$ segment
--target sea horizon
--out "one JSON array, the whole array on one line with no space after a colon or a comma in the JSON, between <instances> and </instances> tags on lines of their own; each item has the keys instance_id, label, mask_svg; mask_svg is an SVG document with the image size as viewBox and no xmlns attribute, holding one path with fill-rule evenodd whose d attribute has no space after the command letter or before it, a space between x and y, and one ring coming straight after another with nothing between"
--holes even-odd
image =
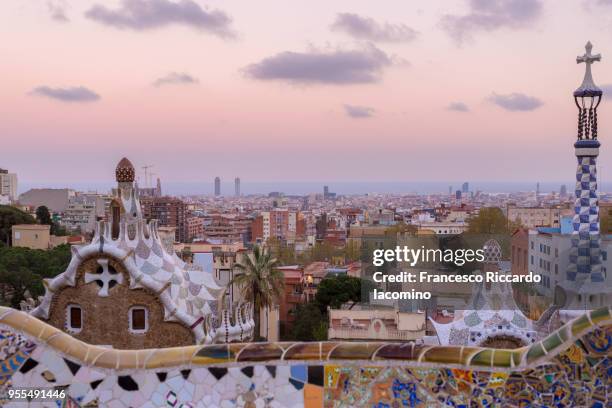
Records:
<instances>
[{"instance_id":1,"label":"sea horizon","mask_svg":"<svg viewBox=\"0 0 612 408\"><path fill-rule=\"evenodd\" d=\"M428 181L424 182L396 181L331 181L327 182L317 181L298 181L294 182L282 181L241 181L241 195L265 195L275 191L287 195L306 195L314 193L322 193L324 186L329 186L329 192L339 195L386 194L447 194L450 186L453 192L462 189L463 182ZM21 182L19 186L19 194L34 188L68 188L76 191L106 193L117 185L112 182ZM519 182L469 181L469 192L500 193L527 192L536 190L536 182ZM214 195L214 182L166 182L162 181L162 194L167 195L179 196L200 195ZM569 195L574 191L574 182L540 182L540 193L559 192L562 185L566 186ZM233 180L229 182L221 182L221 196L234 196L234 184ZM604 183L598 188L601 192L612 191L612 183ZM141 184L140 187L147 187Z\"/></svg>"}]
</instances>

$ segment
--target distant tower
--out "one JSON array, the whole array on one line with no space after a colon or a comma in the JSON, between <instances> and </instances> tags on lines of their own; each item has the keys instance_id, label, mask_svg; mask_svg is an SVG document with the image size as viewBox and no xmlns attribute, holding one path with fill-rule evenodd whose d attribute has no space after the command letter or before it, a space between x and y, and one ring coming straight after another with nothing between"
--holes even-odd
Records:
<instances>
[{"instance_id":1,"label":"distant tower","mask_svg":"<svg viewBox=\"0 0 612 408\"><path fill-rule=\"evenodd\" d=\"M455 194L455 197L457 201L460 201L462 198L462 192L461 190L457 190Z\"/></svg>"},{"instance_id":2,"label":"distant tower","mask_svg":"<svg viewBox=\"0 0 612 408\"><path fill-rule=\"evenodd\" d=\"M135 182L135 168L128 158L123 157L116 166L115 172L117 187L114 191L114 197L109 205L111 225L111 233L113 238L118 238L120 230L120 223L122 219L125 220L128 230L128 235L135 231L135 225L142 216L142 209L140 204L137 184Z\"/></svg>"},{"instance_id":3,"label":"distant tower","mask_svg":"<svg viewBox=\"0 0 612 408\"><path fill-rule=\"evenodd\" d=\"M535 201L539 204L540 200L539 201L540 193L540 184L541 183L537 182L536 187L535 197Z\"/></svg>"},{"instance_id":4,"label":"distant tower","mask_svg":"<svg viewBox=\"0 0 612 408\"><path fill-rule=\"evenodd\" d=\"M161 197L162 196L162 192L161 181L159 177L157 179L157 184L155 193L157 197Z\"/></svg>"},{"instance_id":5,"label":"distant tower","mask_svg":"<svg viewBox=\"0 0 612 408\"><path fill-rule=\"evenodd\" d=\"M566 185L561 185L560 190L560 198L565 198L567 195L567 189Z\"/></svg>"},{"instance_id":6,"label":"distant tower","mask_svg":"<svg viewBox=\"0 0 612 408\"><path fill-rule=\"evenodd\" d=\"M214 192L215 196L220 196L221 194L221 182L220 177L216 176L214 182Z\"/></svg>"},{"instance_id":7,"label":"distant tower","mask_svg":"<svg viewBox=\"0 0 612 408\"><path fill-rule=\"evenodd\" d=\"M452 185L448 187L448 192L449 196L452 196L453 194L452 190L453 191Z\"/></svg>"},{"instance_id":8,"label":"distant tower","mask_svg":"<svg viewBox=\"0 0 612 408\"><path fill-rule=\"evenodd\" d=\"M469 191L469 184L468 182L464 182L462 185L462 193L468 193Z\"/></svg>"},{"instance_id":9,"label":"distant tower","mask_svg":"<svg viewBox=\"0 0 612 408\"><path fill-rule=\"evenodd\" d=\"M329 194L329 188L326 184L323 188L323 195L324 199L327 199Z\"/></svg>"},{"instance_id":10,"label":"distant tower","mask_svg":"<svg viewBox=\"0 0 612 408\"><path fill-rule=\"evenodd\" d=\"M240 188L240 182L241 182L239 177L236 177L235 180L235 196L238 197L241 195Z\"/></svg>"},{"instance_id":11,"label":"distant tower","mask_svg":"<svg viewBox=\"0 0 612 408\"><path fill-rule=\"evenodd\" d=\"M591 72L591 65L602 58L600 54L591 54L592 46L589 41L585 46L586 52L583 56L577 57L577 63L586 63L585 75L581 85L574 93L574 99L579 112L578 121L577 140L574 145L578 163L576 173L576 183L572 238L566 280L562 285L565 290L562 297L557 299L567 307L582 309L589 309L610 304L611 297L602 272L602 259L600 245L599 206L598 202L596 161L599 153L600 144L597 139L597 109L603 94L602 90L594 84Z\"/></svg>"}]
</instances>

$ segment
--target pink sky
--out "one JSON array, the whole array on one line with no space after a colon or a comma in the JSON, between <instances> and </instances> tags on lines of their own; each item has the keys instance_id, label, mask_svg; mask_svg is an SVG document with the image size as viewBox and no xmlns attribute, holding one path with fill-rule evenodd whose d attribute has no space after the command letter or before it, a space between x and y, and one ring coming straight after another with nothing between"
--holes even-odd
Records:
<instances>
[{"instance_id":1,"label":"pink sky","mask_svg":"<svg viewBox=\"0 0 612 408\"><path fill-rule=\"evenodd\" d=\"M216 174L227 180L239 175L245 181L385 180L389 181L482 180L572 180L575 163L572 146L575 136L576 111L570 94L581 83L584 67L575 64L575 55L582 54L587 39L604 58L592 68L598 85L612 85L612 6L601 0L570 2L523 0L405 2L342 1L266 2L182 0L40 1L4 0L0 6L1 55L0 120L0 166L17 172L22 182L106 181L119 158L127 155L136 165L155 164L155 172L167 181L210 181ZM612 128L612 102L600 107L600 173L612 167L612 148L607 147ZM81 86L96 100L67 102L49 93ZM525 110L511 111L493 102L515 93L522 94L518 103ZM195 82L153 84L173 72L190 76ZM366 79L341 70L363 62ZM182 14L185 4L196 9L199 20ZM468 107L466 112L447 109L452 104Z\"/></svg>"}]
</instances>

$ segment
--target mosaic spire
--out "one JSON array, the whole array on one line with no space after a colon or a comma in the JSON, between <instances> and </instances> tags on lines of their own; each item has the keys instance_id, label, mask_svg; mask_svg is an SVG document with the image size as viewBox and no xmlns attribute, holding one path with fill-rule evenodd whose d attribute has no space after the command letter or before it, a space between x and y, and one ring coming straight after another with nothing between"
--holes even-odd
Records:
<instances>
[{"instance_id":1,"label":"mosaic spire","mask_svg":"<svg viewBox=\"0 0 612 408\"><path fill-rule=\"evenodd\" d=\"M599 297L590 296L592 289L603 282L599 216L599 206L597 192L597 177L596 162L599 152L600 143L597 139L597 109L603 94L602 90L596 86L592 78L591 65L595 62L601 60L601 54L591 54L592 46L589 41L586 45L586 53L582 56L577 57L577 63L585 63L585 72L584 79L581 85L574 93L575 102L579 110L577 140L574 145L578 163L576 173L575 203L573 220L572 243L569 256L569 264L566 275L567 282L575 299L569 301L573 304L591 306L590 302L596 302Z\"/></svg>"}]
</instances>

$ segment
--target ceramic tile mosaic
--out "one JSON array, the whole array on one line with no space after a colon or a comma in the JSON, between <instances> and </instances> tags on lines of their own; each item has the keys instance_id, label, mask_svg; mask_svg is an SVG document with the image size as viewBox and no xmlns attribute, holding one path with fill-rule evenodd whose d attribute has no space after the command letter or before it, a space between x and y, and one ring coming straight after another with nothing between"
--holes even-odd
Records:
<instances>
[{"instance_id":1,"label":"ceramic tile mosaic","mask_svg":"<svg viewBox=\"0 0 612 408\"><path fill-rule=\"evenodd\" d=\"M573 282L581 279L580 275L591 281L600 283L604 282L602 270L599 216L599 208L597 192L597 172L596 165L597 155L577 155L578 163L576 175L575 206L575 212L572 222L573 227L570 251L569 255L570 263L567 270L567 280ZM599 147L598 141L578 141L576 145L577 149L581 146L590 147L594 143Z\"/></svg>"},{"instance_id":2,"label":"ceramic tile mosaic","mask_svg":"<svg viewBox=\"0 0 612 408\"><path fill-rule=\"evenodd\" d=\"M449 346L424 346L411 343L326 342L320 343L267 343L193 346L180 348L124 351L88 345L20 311L0 307L0 394L2 407L224 407L442 407L610 407L612 386L612 313L608 308L596 310L574 320L542 340L530 346L512 350ZM16 401L7 398L8 392L25 388L45 388L64 392L65 396L56 400Z\"/></svg>"}]
</instances>

